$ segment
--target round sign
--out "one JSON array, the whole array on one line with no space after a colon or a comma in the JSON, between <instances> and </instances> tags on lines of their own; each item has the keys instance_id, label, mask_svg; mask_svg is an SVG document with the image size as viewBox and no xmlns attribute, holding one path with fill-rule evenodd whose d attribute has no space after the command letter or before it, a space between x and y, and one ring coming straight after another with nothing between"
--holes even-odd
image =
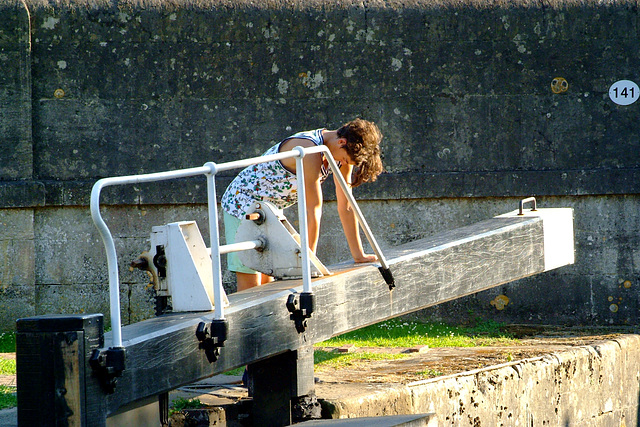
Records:
<instances>
[{"instance_id":1,"label":"round sign","mask_svg":"<svg viewBox=\"0 0 640 427\"><path fill-rule=\"evenodd\" d=\"M616 82L610 87L609 92L609 96L611 100L615 103L619 105L628 105L632 104L637 101L640 96L640 89L636 83L632 81L628 80L621 80Z\"/></svg>"}]
</instances>

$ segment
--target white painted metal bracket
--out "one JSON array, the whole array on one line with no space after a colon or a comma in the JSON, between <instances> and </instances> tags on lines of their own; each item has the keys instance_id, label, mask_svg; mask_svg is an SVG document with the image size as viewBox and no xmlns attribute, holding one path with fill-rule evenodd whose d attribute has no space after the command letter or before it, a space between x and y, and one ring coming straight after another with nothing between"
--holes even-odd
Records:
<instances>
[{"instance_id":1,"label":"white painted metal bracket","mask_svg":"<svg viewBox=\"0 0 640 427\"><path fill-rule=\"evenodd\" d=\"M194 221L185 221L152 227L150 258L157 258L159 249L163 250L166 261L166 272L163 279L159 274L159 293L168 293L172 300L172 311L176 312L199 311L210 311L215 309L211 258L210 251L206 246L198 227ZM223 303L226 308L229 304L226 294L223 294Z\"/></svg>"},{"instance_id":2,"label":"white painted metal bracket","mask_svg":"<svg viewBox=\"0 0 640 427\"><path fill-rule=\"evenodd\" d=\"M236 233L236 242L259 239L265 243L264 248L239 252L238 256L244 265L250 268L277 278L285 278L302 277L302 250L300 242L300 236L284 215L283 212L268 202L255 202L247 214L257 213L260 218L255 220L243 219ZM311 250L308 250L311 277L318 277L331 274Z\"/></svg>"}]
</instances>

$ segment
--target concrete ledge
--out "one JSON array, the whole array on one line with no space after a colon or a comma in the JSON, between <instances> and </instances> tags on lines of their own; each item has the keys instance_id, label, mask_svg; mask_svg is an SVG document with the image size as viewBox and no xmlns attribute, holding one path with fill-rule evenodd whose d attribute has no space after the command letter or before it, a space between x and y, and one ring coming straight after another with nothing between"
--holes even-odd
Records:
<instances>
[{"instance_id":1,"label":"concrete ledge","mask_svg":"<svg viewBox=\"0 0 640 427\"><path fill-rule=\"evenodd\" d=\"M332 395L330 387L319 383L315 389L322 407L322 418L337 419L371 417L413 413L413 401L412 392L409 386L385 384L367 384L364 388L362 384L343 385L340 389L341 396ZM343 394L345 390L349 390L348 397Z\"/></svg>"},{"instance_id":2,"label":"concrete ledge","mask_svg":"<svg viewBox=\"0 0 640 427\"><path fill-rule=\"evenodd\" d=\"M525 425L578 425L582 426L637 425L638 421L640 350L640 335L626 335L619 338L544 356L417 382L391 388L383 387L366 394L345 398L324 396L319 386L318 394L322 401L324 414L333 418L349 418L410 413L435 412L441 425Z\"/></svg>"},{"instance_id":3,"label":"concrete ledge","mask_svg":"<svg viewBox=\"0 0 640 427\"><path fill-rule=\"evenodd\" d=\"M382 417L370 417L346 420L320 420L308 421L304 423L305 427L331 426L336 427L401 427L437 427L437 419L434 414L417 414L415 415L402 415Z\"/></svg>"}]
</instances>

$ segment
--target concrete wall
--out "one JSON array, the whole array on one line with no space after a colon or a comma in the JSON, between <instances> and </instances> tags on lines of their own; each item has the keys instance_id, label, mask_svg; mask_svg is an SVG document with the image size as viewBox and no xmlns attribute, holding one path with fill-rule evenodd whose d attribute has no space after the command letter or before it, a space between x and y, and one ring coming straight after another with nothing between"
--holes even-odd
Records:
<instances>
[{"instance_id":1,"label":"concrete wall","mask_svg":"<svg viewBox=\"0 0 640 427\"><path fill-rule=\"evenodd\" d=\"M509 426L521 425L530 426L556 425L561 426L638 426L640 420L638 410L640 390L638 383L638 369L640 365L640 336L628 335L616 339L549 355L444 377L421 381L398 387L338 401L326 400L323 404L323 411L334 418L349 418L414 413L435 413L440 426L474 425Z\"/></svg>"},{"instance_id":2,"label":"concrete wall","mask_svg":"<svg viewBox=\"0 0 640 427\"><path fill-rule=\"evenodd\" d=\"M637 1L490 1L260 1L89 1L57 2L0 0L0 261L0 329L12 329L16 317L52 312L107 311L105 255L88 213L90 187L101 177L199 166L209 160L223 162L257 154L294 131L325 126L331 129L358 115L376 121L384 131L384 161L388 174L356 192L382 246L389 246L513 210L520 197L536 195L541 206L572 206L576 212L577 265L502 287L431 310L428 314L445 317L483 316L509 321L631 323L638 322L638 225L640 158L639 103L619 107L608 98L609 85L624 78L637 81L640 66ZM152 314L152 294L143 275L127 270L130 259L146 248L150 227L174 219L197 219L203 233L207 233L203 179L106 191L103 199L121 256L123 318L130 322ZM331 201L326 205L319 254L328 265L348 257ZM554 94L550 83L559 76L568 80L568 91ZM509 304L500 310L490 303L500 294L509 297ZM229 181L231 174L219 178L219 189Z\"/></svg>"}]
</instances>

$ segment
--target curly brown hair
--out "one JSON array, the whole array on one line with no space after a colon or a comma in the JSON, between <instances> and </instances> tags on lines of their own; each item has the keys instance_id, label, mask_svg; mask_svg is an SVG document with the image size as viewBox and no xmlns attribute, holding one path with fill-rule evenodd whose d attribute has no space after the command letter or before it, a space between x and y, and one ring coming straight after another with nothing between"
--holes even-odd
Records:
<instances>
[{"instance_id":1,"label":"curly brown hair","mask_svg":"<svg viewBox=\"0 0 640 427\"><path fill-rule=\"evenodd\" d=\"M362 119L358 118L342 125L337 131L338 138L345 138L347 142L345 148L348 154L356 163L351 179L352 179L351 186L356 187L365 182L372 182L376 180L378 175L383 172L383 167L380 155L380 143L383 137L377 125L375 123Z\"/></svg>"}]
</instances>

